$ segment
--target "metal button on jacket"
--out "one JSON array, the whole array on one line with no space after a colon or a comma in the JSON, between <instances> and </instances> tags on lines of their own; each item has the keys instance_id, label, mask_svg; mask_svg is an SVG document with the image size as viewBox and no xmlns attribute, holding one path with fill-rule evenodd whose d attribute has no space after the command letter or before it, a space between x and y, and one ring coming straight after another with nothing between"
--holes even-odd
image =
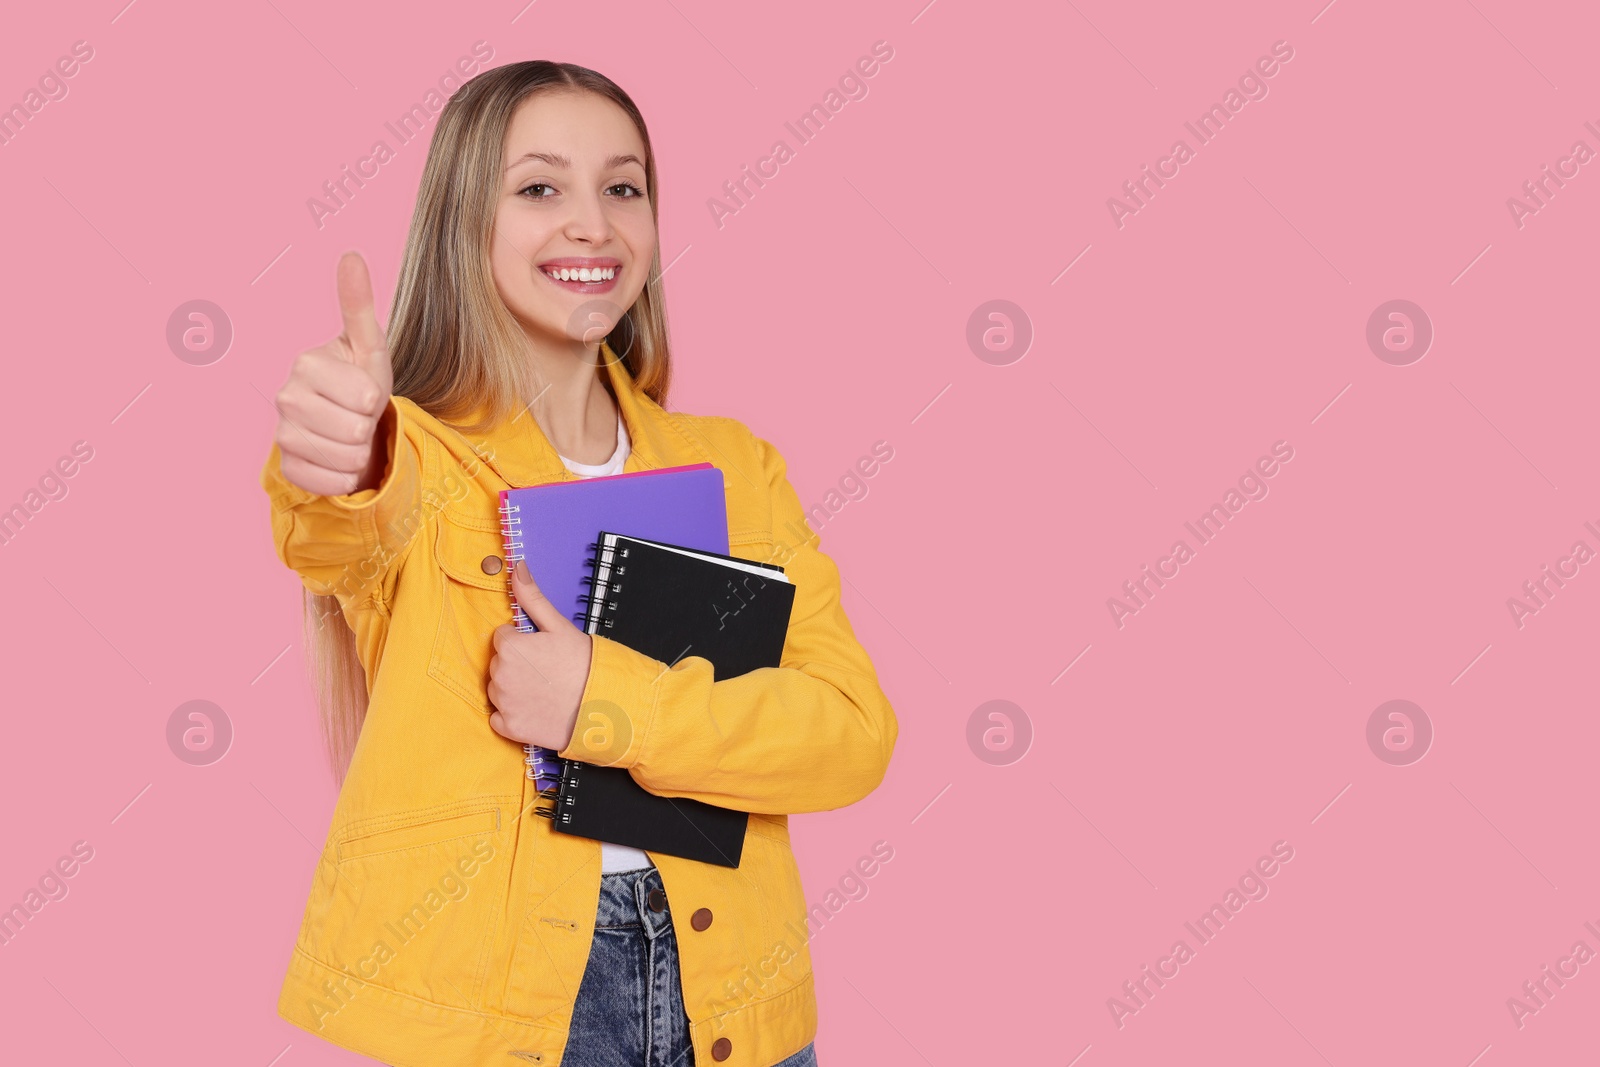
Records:
<instances>
[{"instance_id":1,"label":"metal button on jacket","mask_svg":"<svg viewBox=\"0 0 1600 1067\"><path fill-rule=\"evenodd\" d=\"M485 574L492 575L500 573L504 565L500 557L494 555L490 555L483 558L481 562L481 569Z\"/></svg>"},{"instance_id":2,"label":"metal button on jacket","mask_svg":"<svg viewBox=\"0 0 1600 1067\"><path fill-rule=\"evenodd\" d=\"M717 1039L713 1044L711 1050L713 1059L719 1062L727 1059L731 1054L731 1041L725 1037Z\"/></svg>"},{"instance_id":3,"label":"metal button on jacket","mask_svg":"<svg viewBox=\"0 0 1600 1067\"><path fill-rule=\"evenodd\" d=\"M693 913L690 920L692 928L697 931L703 931L711 925L714 916L709 908L700 908Z\"/></svg>"}]
</instances>

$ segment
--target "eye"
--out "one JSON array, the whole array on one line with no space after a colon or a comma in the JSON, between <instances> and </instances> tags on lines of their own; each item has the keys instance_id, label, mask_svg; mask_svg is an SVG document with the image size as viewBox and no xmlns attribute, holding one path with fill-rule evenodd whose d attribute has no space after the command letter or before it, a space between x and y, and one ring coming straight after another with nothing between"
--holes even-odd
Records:
<instances>
[{"instance_id":1,"label":"eye","mask_svg":"<svg viewBox=\"0 0 1600 1067\"><path fill-rule=\"evenodd\" d=\"M552 187L547 183L539 182L535 182L524 188L519 191L519 195L528 194L530 190L539 189L550 190ZM530 197L532 199L545 199L547 196L542 195Z\"/></svg>"},{"instance_id":2,"label":"eye","mask_svg":"<svg viewBox=\"0 0 1600 1067\"><path fill-rule=\"evenodd\" d=\"M620 189L629 191L621 197L623 198L633 198L640 197L644 195L641 190L630 182L625 181L614 184L608 191L612 191Z\"/></svg>"}]
</instances>

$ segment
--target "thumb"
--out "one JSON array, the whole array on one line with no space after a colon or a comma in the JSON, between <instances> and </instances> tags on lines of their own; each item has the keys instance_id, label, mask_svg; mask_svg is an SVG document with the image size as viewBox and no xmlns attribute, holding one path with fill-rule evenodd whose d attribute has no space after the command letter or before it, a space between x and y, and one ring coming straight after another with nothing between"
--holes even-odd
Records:
<instances>
[{"instance_id":1,"label":"thumb","mask_svg":"<svg viewBox=\"0 0 1600 1067\"><path fill-rule=\"evenodd\" d=\"M519 560L513 569L513 592L517 603L540 632L549 632L563 628L575 630L575 624L539 589L524 560Z\"/></svg>"},{"instance_id":2,"label":"thumb","mask_svg":"<svg viewBox=\"0 0 1600 1067\"><path fill-rule=\"evenodd\" d=\"M355 363L368 371L376 379L387 395L392 388L392 374L385 332L377 320L369 271L363 257L352 250L341 256L337 270L337 289L343 327L343 336Z\"/></svg>"}]
</instances>

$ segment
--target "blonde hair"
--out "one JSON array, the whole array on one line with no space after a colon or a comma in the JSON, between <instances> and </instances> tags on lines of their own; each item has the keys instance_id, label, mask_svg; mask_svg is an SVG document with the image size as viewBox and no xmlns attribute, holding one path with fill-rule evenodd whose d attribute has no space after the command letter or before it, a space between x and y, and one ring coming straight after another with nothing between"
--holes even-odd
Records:
<instances>
[{"instance_id":1,"label":"blonde hair","mask_svg":"<svg viewBox=\"0 0 1600 1067\"><path fill-rule=\"evenodd\" d=\"M530 404L538 392L522 328L501 299L493 280L490 258L496 208L500 197L506 134L518 106L537 93L594 93L616 103L634 123L645 147L646 192L654 220L659 220L657 171L644 118L628 95L607 77L575 64L533 60L492 68L467 81L444 107L433 134L401 265L387 335L394 372L394 392L464 433L480 434ZM317 594L305 590L306 647L317 689L325 744L335 777L342 782L355 750L370 699L354 636L335 596ZM640 390L663 407L670 379L670 358L658 243L646 286L604 339Z\"/></svg>"}]
</instances>

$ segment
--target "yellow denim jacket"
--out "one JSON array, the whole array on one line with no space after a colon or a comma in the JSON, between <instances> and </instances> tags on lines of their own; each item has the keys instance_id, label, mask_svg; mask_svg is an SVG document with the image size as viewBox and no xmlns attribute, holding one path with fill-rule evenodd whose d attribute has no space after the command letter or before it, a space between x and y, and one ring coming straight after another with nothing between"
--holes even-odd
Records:
<instances>
[{"instance_id":1,"label":"yellow denim jacket","mask_svg":"<svg viewBox=\"0 0 1600 1067\"><path fill-rule=\"evenodd\" d=\"M522 747L491 730L486 685L492 631L512 615L496 493L505 488L574 478L529 414L507 421L482 438L469 439L397 396L387 468L378 487L341 497L315 496L283 480L275 443L262 473L276 552L309 589L334 596L354 633L370 696L369 711L335 809L278 1005L283 1018L334 1043L400 1067L456 1067L524 1063L558 1067L589 952L601 877L599 842L558 833L537 814ZM784 565L797 590L781 665L714 682L710 662L692 655L668 666L597 634L582 702L607 700L622 708L632 731L619 758L615 737L597 759L581 725L562 757L622 765L648 790L752 812L738 869L652 854L677 915L707 911L710 925L677 923L682 989L697 1064L769 1067L806 1046L817 1026L804 894L790 845L787 815L848 806L880 784L897 738L897 719L841 607L839 572L809 528L779 452L735 419L667 412L637 389L620 360L601 349L632 445L624 472L709 461L723 472L732 555Z\"/></svg>"}]
</instances>

